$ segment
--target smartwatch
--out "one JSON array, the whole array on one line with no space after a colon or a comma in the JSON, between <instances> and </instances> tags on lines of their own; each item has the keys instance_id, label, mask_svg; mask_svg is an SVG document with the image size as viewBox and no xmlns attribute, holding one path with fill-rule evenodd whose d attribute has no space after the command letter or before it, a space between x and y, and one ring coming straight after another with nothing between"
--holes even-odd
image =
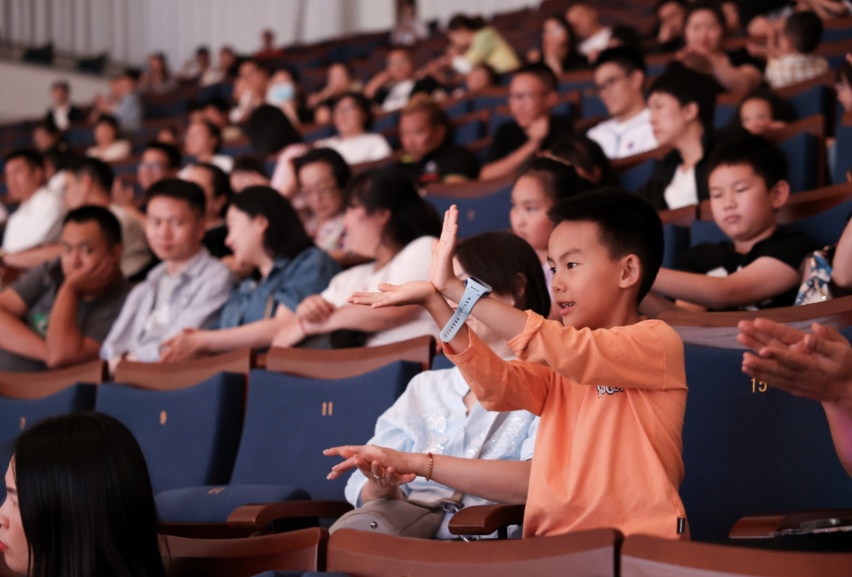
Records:
<instances>
[{"instance_id":1,"label":"smartwatch","mask_svg":"<svg viewBox=\"0 0 852 577\"><path fill-rule=\"evenodd\" d=\"M471 312L473 307L479 299L489 296L493 289L487 284L471 276L464 283L466 288L455 312L455 313L442 330L440 334L442 342L450 342L456 335Z\"/></svg>"}]
</instances>

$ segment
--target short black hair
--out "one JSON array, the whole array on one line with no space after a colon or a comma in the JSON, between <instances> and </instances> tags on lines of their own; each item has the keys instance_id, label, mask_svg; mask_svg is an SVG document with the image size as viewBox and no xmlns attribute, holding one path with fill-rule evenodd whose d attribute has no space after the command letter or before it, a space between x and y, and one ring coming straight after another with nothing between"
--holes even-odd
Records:
<instances>
[{"instance_id":1,"label":"short black hair","mask_svg":"<svg viewBox=\"0 0 852 577\"><path fill-rule=\"evenodd\" d=\"M219 96L215 96L207 100L201 107L202 109L204 108L211 107L222 113L226 113L229 111L230 107L226 99Z\"/></svg>"},{"instance_id":2,"label":"short black hair","mask_svg":"<svg viewBox=\"0 0 852 577\"><path fill-rule=\"evenodd\" d=\"M572 133L563 136L556 140L550 148L550 152L555 156L569 162L586 173L590 175L597 171L601 175L596 183L597 187L616 186L616 181L610 160L606 155L600 145L595 141L580 133Z\"/></svg>"},{"instance_id":3,"label":"short black hair","mask_svg":"<svg viewBox=\"0 0 852 577\"><path fill-rule=\"evenodd\" d=\"M285 257L292 259L306 249L315 245L305 230L301 220L289 201L274 189L267 186L250 186L234 197L232 205L233 209L238 210L252 218L259 216L263 217L269 222L264 234L264 247L268 255L273 258Z\"/></svg>"},{"instance_id":4,"label":"short black hair","mask_svg":"<svg viewBox=\"0 0 852 577\"><path fill-rule=\"evenodd\" d=\"M337 107L340 102L348 98L352 100L355 105L359 108L364 116L364 129L368 130L372 127L373 119L373 114L370 102L361 92L350 91L344 93L337 97L332 99L330 103L330 107L333 111Z\"/></svg>"},{"instance_id":5,"label":"short black hair","mask_svg":"<svg viewBox=\"0 0 852 577\"><path fill-rule=\"evenodd\" d=\"M203 191L201 187L195 183L175 178L165 178L156 182L149 187L146 192L146 205L149 205L152 200L157 197L166 197L187 202L190 207L199 219L203 220L206 214L206 199Z\"/></svg>"},{"instance_id":6,"label":"short black hair","mask_svg":"<svg viewBox=\"0 0 852 577\"><path fill-rule=\"evenodd\" d=\"M547 197L554 203L562 199L590 189L592 185L578 174L573 164L551 153L546 153L535 156L523 166L520 176L534 177L538 181Z\"/></svg>"},{"instance_id":7,"label":"short black hair","mask_svg":"<svg viewBox=\"0 0 852 577\"><path fill-rule=\"evenodd\" d=\"M716 147L708 160L707 171L708 175L721 166L744 165L750 166L763 181L768 189L773 187L780 181L787 179L788 164L786 156L776 144L760 136L746 134L734 139L726 141L724 146Z\"/></svg>"},{"instance_id":8,"label":"short black hair","mask_svg":"<svg viewBox=\"0 0 852 577\"><path fill-rule=\"evenodd\" d=\"M517 309L524 310L530 309L543 316L548 316L551 308L551 300L541 263L534 249L524 240L512 233L504 231L496 231L482 233L462 240L455 246L455 255L465 272L482 280L491 286L494 293L515 297ZM519 275L523 277L523 285L519 281Z\"/></svg>"},{"instance_id":9,"label":"short black hair","mask_svg":"<svg viewBox=\"0 0 852 577\"><path fill-rule=\"evenodd\" d=\"M628 46L618 46L602 50L594 63L593 69L596 70L605 64L610 63L614 64L623 70L625 74L629 75L638 70L645 74L646 72L646 65L644 57L640 51Z\"/></svg>"},{"instance_id":10,"label":"short black hair","mask_svg":"<svg viewBox=\"0 0 852 577\"><path fill-rule=\"evenodd\" d=\"M610 42L615 42L614 47L624 47L636 50L641 50L641 38L639 33L635 27L623 24L619 24L612 27Z\"/></svg>"},{"instance_id":11,"label":"short black hair","mask_svg":"<svg viewBox=\"0 0 852 577\"><path fill-rule=\"evenodd\" d=\"M72 165L70 169L71 173L78 177L85 175L89 177L95 184L107 194L111 193L114 180L114 172L110 165L99 159L92 157L86 157L79 160Z\"/></svg>"},{"instance_id":12,"label":"short black hair","mask_svg":"<svg viewBox=\"0 0 852 577\"><path fill-rule=\"evenodd\" d=\"M269 176L264 162L252 155L241 155L234 160L233 166L231 172L232 174L236 172L252 172L260 175L267 179Z\"/></svg>"},{"instance_id":13,"label":"short black hair","mask_svg":"<svg viewBox=\"0 0 852 577\"><path fill-rule=\"evenodd\" d=\"M151 140L145 143L142 153L148 150L157 150L163 153L167 160L168 169L176 170L181 166L182 158L180 150L175 145L154 140Z\"/></svg>"},{"instance_id":14,"label":"short black hair","mask_svg":"<svg viewBox=\"0 0 852 577\"><path fill-rule=\"evenodd\" d=\"M637 295L637 305L646 296L651 289L662 263L664 245L662 223L656 210L646 201L637 195L629 193L617 188L606 188L587 192L562 200L551 208L548 212L549 217L557 224L565 221L572 222L592 222L598 226L600 243L606 247L611 259L617 259L634 253L641 263L642 274Z\"/></svg>"},{"instance_id":15,"label":"short black hair","mask_svg":"<svg viewBox=\"0 0 852 577\"><path fill-rule=\"evenodd\" d=\"M39 129L44 130L51 135L55 136L61 134L61 132L54 122L52 115L49 119L38 122L33 126L33 131Z\"/></svg>"},{"instance_id":16,"label":"short black hair","mask_svg":"<svg viewBox=\"0 0 852 577\"><path fill-rule=\"evenodd\" d=\"M740 102L737 108L737 113L732 119L731 126L742 126L740 115L741 110L744 104L750 100L764 100L769 104L772 112L772 119L790 123L796 119L795 111L791 105L770 88L765 87L761 87L746 95Z\"/></svg>"},{"instance_id":17,"label":"short black hair","mask_svg":"<svg viewBox=\"0 0 852 577\"><path fill-rule=\"evenodd\" d=\"M23 159L30 168L44 169L44 162L42 154L36 149L27 147L15 149L8 153L4 159L7 164L11 161L17 159Z\"/></svg>"},{"instance_id":18,"label":"short black hair","mask_svg":"<svg viewBox=\"0 0 852 577\"><path fill-rule=\"evenodd\" d=\"M117 133L119 130L119 125L118 121L115 116L108 114L100 114L96 120L95 124L99 124L104 123L110 125Z\"/></svg>"},{"instance_id":19,"label":"short black hair","mask_svg":"<svg viewBox=\"0 0 852 577\"><path fill-rule=\"evenodd\" d=\"M787 17L784 27L783 33L790 41L797 52L804 54L812 53L819 45L823 34L823 24L821 18L811 11L795 12Z\"/></svg>"},{"instance_id":20,"label":"short black hair","mask_svg":"<svg viewBox=\"0 0 852 577\"><path fill-rule=\"evenodd\" d=\"M712 130L717 90L709 76L692 70L677 63L672 65L660 76L653 82L649 90L649 95L656 93L668 94L676 99L682 107L694 102L698 107L698 116L705 130Z\"/></svg>"},{"instance_id":21,"label":"short black hair","mask_svg":"<svg viewBox=\"0 0 852 577\"><path fill-rule=\"evenodd\" d=\"M469 15L459 13L452 16L448 23L447 28L448 31L463 30L476 31L482 29L486 24L485 20L481 17L477 16L467 16Z\"/></svg>"},{"instance_id":22,"label":"short black hair","mask_svg":"<svg viewBox=\"0 0 852 577\"><path fill-rule=\"evenodd\" d=\"M84 205L67 213L63 221L63 225L73 222L80 224L88 222L94 222L97 224L110 246L114 246L122 243L122 232L121 225L117 218L108 208L95 205Z\"/></svg>"},{"instance_id":23,"label":"short black hair","mask_svg":"<svg viewBox=\"0 0 852 577\"><path fill-rule=\"evenodd\" d=\"M523 74L531 75L537 78L544 87L546 91L553 92L557 91L558 85L558 80L555 74L551 68L545 64L540 62L536 62L525 65L514 72L513 78Z\"/></svg>"},{"instance_id":24,"label":"short black hair","mask_svg":"<svg viewBox=\"0 0 852 577\"><path fill-rule=\"evenodd\" d=\"M331 170L337 186L341 191L345 189L352 177L352 173L349 166L343 158L337 151L330 148L316 148L309 151L305 154L292 160L298 181L299 172L306 166L316 163L323 163L329 166Z\"/></svg>"},{"instance_id":25,"label":"short black hair","mask_svg":"<svg viewBox=\"0 0 852 577\"><path fill-rule=\"evenodd\" d=\"M411 179L405 174L392 169L377 169L360 173L351 181L345 192L351 203L358 202L369 215L379 210L389 210L390 216L383 232L383 238L399 247L404 247L414 240L422 236L439 236L442 224L437 212L433 206L419 195Z\"/></svg>"},{"instance_id":26,"label":"short black hair","mask_svg":"<svg viewBox=\"0 0 852 577\"><path fill-rule=\"evenodd\" d=\"M723 11L721 7L721 3L714 0L700 0L687 4L686 11L684 17L684 29L693 14L702 10L711 12L722 27L723 37L726 32L726 19Z\"/></svg>"}]
</instances>

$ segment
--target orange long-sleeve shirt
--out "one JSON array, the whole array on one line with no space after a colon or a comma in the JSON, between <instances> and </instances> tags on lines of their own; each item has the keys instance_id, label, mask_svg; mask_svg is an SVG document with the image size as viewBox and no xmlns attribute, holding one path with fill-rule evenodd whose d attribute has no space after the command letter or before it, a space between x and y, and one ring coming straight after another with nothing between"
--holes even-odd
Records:
<instances>
[{"instance_id":1,"label":"orange long-sleeve shirt","mask_svg":"<svg viewBox=\"0 0 852 577\"><path fill-rule=\"evenodd\" d=\"M682 341L674 330L659 320L642 321L634 325L598 330L568 328L529 311L524 331L508 343L521 360L505 362L496 355L471 331L470 346L464 351L448 355L458 367L484 407L497 411L524 409L542 417L533 459L524 524L524 536L551 535L592 528L613 527L627 535L640 533L676 539L686 513L677 491L683 476L681 434L687 394Z\"/></svg>"}]
</instances>

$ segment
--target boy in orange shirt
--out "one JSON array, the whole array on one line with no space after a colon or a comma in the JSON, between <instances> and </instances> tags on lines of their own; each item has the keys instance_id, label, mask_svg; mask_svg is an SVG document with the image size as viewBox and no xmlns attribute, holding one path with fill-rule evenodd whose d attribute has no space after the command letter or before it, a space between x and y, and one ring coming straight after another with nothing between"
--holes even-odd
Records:
<instances>
[{"instance_id":1,"label":"boy in orange shirt","mask_svg":"<svg viewBox=\"0 0 852 577\"><path fill-rule=\"evenodd\" d=\"M683 476L681 432L687 394L682 343L674 330L661 321L639 319L638 304L652 286L663 255L662 225L654 209L639 197L609 189L578 195L556 204L549 214L558 223L549 240L548 259L553 269L553 293L563 319L561 324L529 311L522 312L487 296L487 286L473 278L464 283L452 274L451 256L457 228L458 211L453 207L447 213L440 241L434 246L430 282L411 282L401 286L380 285L381 293L355 293L350 302L380 307L417 303L425 307L444 330L445 350L486 409L500 411L524 409L542 417L531 468L523 536L549 535L594 528L613 527L625 534L648 534L675 539L685 535L685 512L677 490ZM325 451L348 459L334 467L331 478L353 467L370 467L374 475L421 475L462 491L475 491L480 484L500 482L469 460L440 456L400 453L372 446L348 446ZM495 355L463 322L464 312L473 309L472 316L507 339L520 360L506 362ZM461 315L448 305L444 298L460 303Z\"/></svg>"}]
</instances>

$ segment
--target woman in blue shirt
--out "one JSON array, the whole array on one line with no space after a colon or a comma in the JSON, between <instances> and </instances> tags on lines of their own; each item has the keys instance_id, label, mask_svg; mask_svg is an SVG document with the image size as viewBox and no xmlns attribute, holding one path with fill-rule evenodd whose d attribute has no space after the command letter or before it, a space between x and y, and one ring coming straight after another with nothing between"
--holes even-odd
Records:
<instances>
[{"instance_id":1,"label":"woman in blue shirt","mask_svg":"<svg viewBox=\"0 0 852 577\"><path fill-rule=\"evenodd\" d=\"M341 270L332 258L314 245L290 203L273 189L265 186L253 186L234 197L226 217L228 235L225 241L237 261L257 270L257 274L243 281L233 290L220 315L218 330L188 330L164 343L160 361L170 362L247 347L267 348L282 324L295 316L293 312L302 299L326 289L331 278Z\"/></svg>"}]
</instances>

